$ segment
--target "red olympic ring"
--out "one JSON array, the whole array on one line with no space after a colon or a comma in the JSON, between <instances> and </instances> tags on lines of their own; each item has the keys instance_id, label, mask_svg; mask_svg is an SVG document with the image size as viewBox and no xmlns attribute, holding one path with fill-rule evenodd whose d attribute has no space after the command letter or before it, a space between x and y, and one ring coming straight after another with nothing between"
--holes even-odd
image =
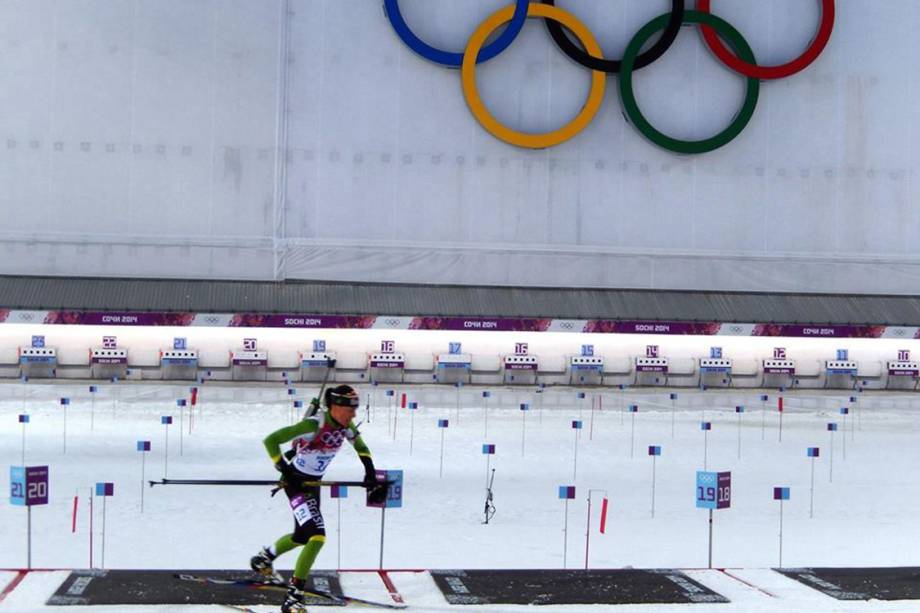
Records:
<instances>
[{"instance_id":1,"label":"red olympic ring","mask_svg":"<svg viewBox=\"0 0 920 613\"><path fill-rule=\"evenodd\" d=\"M723 63L736 72L747 77L768 80L786 77L801 71L809 65L820 55L830 39L835 19L835 0L820 0L822 7L822 18L816 35L811 44L801 56L785 64L773 66L762 66L748 63L741 60L723 44L715 30L711 26L701 25L701 30L705 41L709 48ZM706 13L710 13L711 0L696 0L696 10Z\"/></svg>"}]
</instances>

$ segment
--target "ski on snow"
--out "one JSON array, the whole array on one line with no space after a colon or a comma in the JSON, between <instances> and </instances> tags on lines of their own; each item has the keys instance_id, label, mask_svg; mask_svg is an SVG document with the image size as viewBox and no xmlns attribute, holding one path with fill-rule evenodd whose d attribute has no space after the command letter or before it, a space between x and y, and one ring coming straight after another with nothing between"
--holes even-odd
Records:
<instances>
[{"instance_id":1,"label":"ski on snow","mask_svg":"<svg viewBox=\"0 0 920 613\"><path fill-rule=\"evenodd\" d=\"M287 584L269 583L256 579L230 579L184 574L176 574L175 577L180 580L200 583L220 585L229 585L260 590L287 591ZM345 595L339 596L327 592L315 591L305 591L307 596L322 600L323 604L313 603L317 606L344 606L350 604L397 610L404 609L409 605L376 601ZM252 609L235 605L223 605L249 613L260 613Z\"/></svg>"}]
</instances>

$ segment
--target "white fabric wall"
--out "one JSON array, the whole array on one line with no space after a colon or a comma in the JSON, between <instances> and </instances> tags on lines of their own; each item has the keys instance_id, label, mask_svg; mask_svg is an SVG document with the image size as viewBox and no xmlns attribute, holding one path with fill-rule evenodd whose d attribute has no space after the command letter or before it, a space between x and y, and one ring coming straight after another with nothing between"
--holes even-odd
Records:
<instances>
[{"instance_id":1,"label":"white fabric wall","mask_svg":"<svg viewBox=\"0 0 920 613\"><path fill-rule=\"evenodd\" d=\"M0 254L0 273L280 279L287 278L396 282L839 292L916 293L920 283L920 210L916 207L917 105L919 3L911 0L838 0L835 34L820 59L799 75L762 85L760 103L748 128L726 148L699 156L678 156L648 143L622 116L616 80L610 77L603 109L588 129L568 143L546 151L524 151L497 141L480 127L466 109L458 72L429 63L410 52L392 31L378 0L0 0ZM531 19L510 49L477 70L484 100L499 118L520 129L545 130L561 125L582 106L590 75L558 52L541 22ZM635 76L640 105L654 125L675 136L698 139L719 131L740 106L744 83L714 60L694 27L687 27L666 56ZM762 63L787 62L809 43L820 15L817 0L713 0L713 9L743 32ZM406 19L424 40L459 51L478 22L508 0L400 0ZM670 6L669 0L557 0L591 27L607 55L619 57L633 32Z\"/></svg>"}]
</instances>

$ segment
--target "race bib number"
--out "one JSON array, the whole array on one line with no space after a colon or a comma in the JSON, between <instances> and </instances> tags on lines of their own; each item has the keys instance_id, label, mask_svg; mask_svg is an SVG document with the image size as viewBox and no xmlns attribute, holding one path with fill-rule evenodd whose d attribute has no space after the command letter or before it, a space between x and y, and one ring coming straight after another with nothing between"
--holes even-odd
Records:
<instances>
[{"instance_id":1,"label":"race bib number","mask_svg":"<svg viewBox=\"0 0 920 613\"><path fill-rule=\"evenodd\" d=\"M325 472L333 458L335 457L335 453L330 454L312 453L302 453L295 459L295 464L300 471L310 474L317 475L321 475Z\"/></svg>"},{"instance_id":2,"label":"race bib number","mask_svg":"<svg viewBox=\"0 0 920 613\"><path fill-rule=\"evenodd\" d=\"M311 518L310 511L306 503L301 503L301 504L293 508L293 512L295 519L299 525L303 525L307 523Z\"/></svg>"}]
</instances>

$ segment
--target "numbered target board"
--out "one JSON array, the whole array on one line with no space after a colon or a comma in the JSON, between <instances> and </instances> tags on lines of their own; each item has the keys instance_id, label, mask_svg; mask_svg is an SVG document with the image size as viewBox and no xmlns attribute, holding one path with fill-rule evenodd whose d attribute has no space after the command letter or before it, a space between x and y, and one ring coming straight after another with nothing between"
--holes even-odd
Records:
<instances>
[{"instance_id":1,"label":"numbered target board","mask_svg":"<svg viewBox=\"0 0 920 613\"><path fill-rule=\"evenodd\" d=\"M696 507L707 509L720 509L731 508L731 472L721 472L697 471L696 488Z\"/></svg>"},{"instance_id":2,"label":"numbered target board","mask_svg":"<svg viewBox=\"0 0 920 613\"><path fill-rule=\"evenodd\" d=\"M403 490L403 470L376 470L376 476L378 481L389 481L387 498L384 504L374 504L367 500L367 506L371 507L402 508Z\"/></svg>"},{"instance_id":3,"label":"numbered target board","mask_svg":"<svg viewBox=\"0 0 920 613\"><path fill-rule=\"evenodd\" d=\"M48 481L49 471L47 466L11 466L10 473L10 504L21 506L31 506L48 504Z\"/></svg>"}]
</instances>

